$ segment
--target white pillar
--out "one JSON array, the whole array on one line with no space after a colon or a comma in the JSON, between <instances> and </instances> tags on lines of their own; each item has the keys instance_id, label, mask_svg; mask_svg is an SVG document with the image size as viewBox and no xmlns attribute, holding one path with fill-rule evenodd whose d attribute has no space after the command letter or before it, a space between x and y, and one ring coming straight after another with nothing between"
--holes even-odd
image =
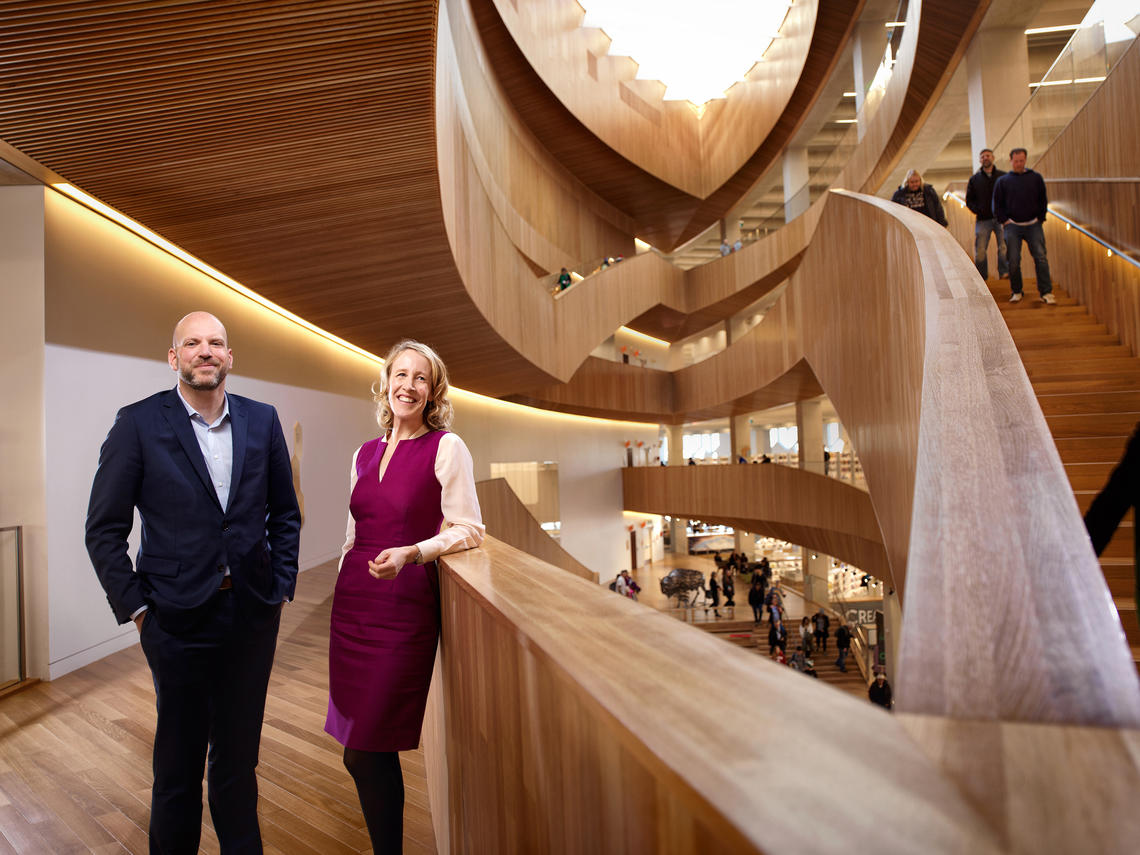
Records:
<instances>
[{"instance_id":1,"label":"white pillar","mask_svg":"<svg viewBox=\"0 0 1140 855\"><path fill-rule=\"evenodd\" d=\"M866 94L882 61L890 33L881 21L858 24L855 30L853 42L853 70L856 114L862 110ZM865 122L858 122L857 139L862 140L865 130Z\"/></svg>"},{"instance_id":2,"label":"white pillar","mask_svg":"<svg viewBox=\"0 0 1140 855\"><path fill-rule=\"evenodd\" d=\"M812 400L796 402L796 415L799 447L798 454L800 467L823 475L823 435L822 402L817 398Z\"/></svg>"},{"instance_id":3,"label":"white pillar","mask_svg":"<svg viewBox=\"0 0 1140 855\"><path fill-rule=\"evenodd\" d=\"M665 425L668 447L668 467L685 465L686 461L683 456L683 425ZM674 554L687 554L687 520L672 516L670 524L670 538L671 548Z\"/></svg>"},{"instance_id":4,"label":"white pillar","mask_svg":"<svg viewBox=\"0 0 1140 855\"><path fill-rule=\"evenodd\" d=\"M884 637L883 642L885 654L885 666L888 680L898 689L896 666L898 662L898 650L899 638L902 628L902 615L898 596L893 589L886 588L884 582L883 610L884 616Z\"/></svg>"},{"instance_id":5,"label":"white pillar","mask_svg":"<svg viewBox=\"0 0 1140 855\"><path fill-rule=\"evenodd\" d=\"M830 601L828 579L831 563L831 557L803 546L803 577L805 610L812 614L821 606L827 606Z\"/></svg>"},{"instance_id":6,"label":"white pillar","mask_svg":"<svg viewBox=\"0 0 1140 855\"><path fill-rule=\"evenodd\" d=\"M981 149L995 146L1008 129L1031 94L1026 39L1023 27L984 29L978 32L967 49L966 61L972 159L972 168L977 169L977 156ZM1002 152L995 151L995 161L1001 169L1007 170L1009 147L1024 146L1033 151L1032 128L1027 126L1007 141Z\"/></svg>"},{"instance_id":7,"label":"white pillar","mask_svg":"<svg viewBox=\"0 0 1140 855\"><path fill-rule=\"evenodd\" d=\"M738 455L742 455L749 459L756 452L751 446L751 428L748 414L730 417L730 444L732 452L732 461L736 461Z\"/></svg>"},{"instance_id":8,"label":"white pillar","mask_svg":"<svg viewBox=\"0 0 1140 855\"><path fill-rule=\"evenodd\" d=\"M682 465L684 462L682 455L683 447L683 425L664 425L667 440L668 466L675 466Z\"/></svg>"},{"instance_id":9,"label":"white pillar","mask_svg":"<svg viewBox=\"0 0 1140 855\"><path fill-rule=\"evenodd\" d=\"M807 210L810 205L810 189L807 185L810 177L808 163L808 153L805 147L790 148L785 151L783 159L783 179L785 210L785 221L790 221Z\"/></svg>"}]
</instances>

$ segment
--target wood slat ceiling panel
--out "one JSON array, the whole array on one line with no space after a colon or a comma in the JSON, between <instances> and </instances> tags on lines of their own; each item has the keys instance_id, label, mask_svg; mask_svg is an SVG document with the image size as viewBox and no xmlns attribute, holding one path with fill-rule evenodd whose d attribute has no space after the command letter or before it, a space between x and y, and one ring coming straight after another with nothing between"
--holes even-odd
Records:
<instances>
[{"instance_id":1,"label":"wood slat ceiling panel","mask_svg":"<svg viewBox=\"0 0 1140 855\"><path fill-rule=\"evenodd\" d=\"M432 0L315 2L0 2L0 139L287 309L371 351L383 353L396 338L411 335L439 344L457 385L491 394L551 382L484 323L460 282L444 230L436 165L434 69L437 3Z\"/></svg>"}]
</instances>

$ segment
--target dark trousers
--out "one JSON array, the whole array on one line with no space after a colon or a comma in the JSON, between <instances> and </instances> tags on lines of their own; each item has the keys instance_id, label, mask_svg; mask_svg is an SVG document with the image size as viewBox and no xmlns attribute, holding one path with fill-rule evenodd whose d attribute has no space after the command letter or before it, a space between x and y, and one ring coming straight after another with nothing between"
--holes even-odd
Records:
<instances>
[{"instance_id":1,"label":"dark trousers","mask_svg":"<svg viewBox=\"0 0 1140 855\"><path fill-rule=\"evenodd\" d=\"M1027 244L1035 266L1038 293L1042 296L1053 291L1042 223L1037 223L1027 226L1020 226L1011 223L1004 225L1003 230L1006 244L1010 278L1011 293L1021 293L1023 288L1021 269L1021 245L1023 241Z\"/></svg>"},{"instance_id":2,"label":"dark trousers","mask_svg":"<svg viewBox=\"0 0 1140 855\"><path fill-rule=\"evenodd\" d=\"M988 246L990 235L994 234L997 250L998 272L1000 277L1008 274L1009 267L1007 257L1006 243L1003 234L1003 226L995 219L991 218L976 220L975 231L974 260L979 273L983 279L988 279Z\"/></svg>"},{"instance_id":3,"label":"dark trousers","mask_svg":"<svg viewBox=\"0 0 1140 855\"><path fill-rule=\"evenodd\" d=\"M142 628L141 643L152 672L156 692L157 720L153 758L154 779L150 823L150 853L197 853L201 829L203 765L207 765L208 797L211 815L223 855L263 852L258 821L256 768L267 687L273 660L280 617L280 607L254 615L244 614L232 590L217 592L189 627L167 632L160 616L148 613Z\"/></svg>"}]
</instances>

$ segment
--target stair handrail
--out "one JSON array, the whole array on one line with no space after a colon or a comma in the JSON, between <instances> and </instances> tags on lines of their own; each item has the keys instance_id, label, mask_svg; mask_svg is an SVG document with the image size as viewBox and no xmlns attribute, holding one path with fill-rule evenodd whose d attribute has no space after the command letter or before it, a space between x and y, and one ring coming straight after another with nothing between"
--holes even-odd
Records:
<instances>
[{"instance_id":1,"label":"stair handrail","mask_svg":"<svg viewBox=\"0 0 1140 855\"><path fill-rule=\"evenodd\" d=\"M1123 260L1134 267L1140 268L1140 260L1136 259L1125 250L1121 249L1083 226L1068 216L1062 213L1054 205L1047 205L1048 213L1066 224L1067 229L1074 229L1101 246L1109 253L1109 257L1119 256ZM964 194L956 189L948 189L944 194L944 198L953 197L964 209L966 206ZM952 187L963 182L954 182L947 186Z\"/></svg>"}]
</instances>

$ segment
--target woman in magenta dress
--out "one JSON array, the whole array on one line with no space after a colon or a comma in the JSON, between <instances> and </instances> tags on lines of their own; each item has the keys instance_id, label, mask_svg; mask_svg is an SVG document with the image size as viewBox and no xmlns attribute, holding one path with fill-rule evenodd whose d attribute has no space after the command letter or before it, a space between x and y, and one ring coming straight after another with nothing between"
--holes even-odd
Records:
<instances>
[{"instance_id":1,"label":"woman in magenta dress","mask_svg":"<svg viewBox=\"0 0 1140 855\"><path fill-rule=\"evenodd\" d=\"M384 435L361 446L354 455L350 476L350 509L347 534L332 606L329 661L330 693L326 730L345 746L344 762L355 782L375 853L401 852L404 792L398 752L417 749L440 628L440 600L436 559L443 554L478 547L484 534L473 477L471 456L461 439L447 431L452 416L445 365L429 346L404 340L390 351L382 371L377 400L377 418Z\"/></svg>"}]
</instances>

